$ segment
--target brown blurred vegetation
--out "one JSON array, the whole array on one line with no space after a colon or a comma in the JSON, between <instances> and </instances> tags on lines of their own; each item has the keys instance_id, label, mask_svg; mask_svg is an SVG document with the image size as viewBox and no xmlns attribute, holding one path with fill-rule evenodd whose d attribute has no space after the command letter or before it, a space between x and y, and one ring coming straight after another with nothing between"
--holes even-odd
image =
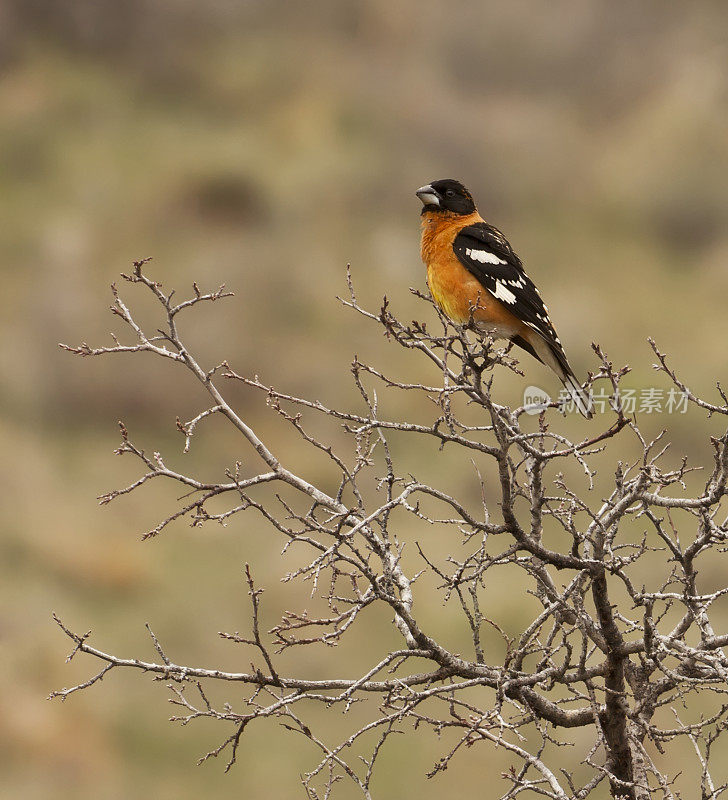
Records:
<instances>
[{"instance_id":1,"label":"brown blurred vegetation","mask_svg":"<svg viewBox=\"0 0 728 800\"><path fill-rule=\"evenodd\" d=\"M112 457L119 416L148 448L181 453L173 420L199 411L202 397L146 359L81 361L57 350L57 341L104 342L114 321L103 313L108 285L135 258L154 255L154 276L182 290L195 279L208 289L225 282L237 298L191 318L186 336L211 365L226 357L238 371L258 372L275 386L341 403L352 402L347 364L355 351L407 376L421 373L425 364L406 358L337 304L349 260L364 299L374 308L385 292L401 315L422 313L407 288L424 284L418 252L418 205L412 190L431 178L456 177L468 182L484 216L506 232L546 297L577 373L595 366L588 344L599 340L614 361L634 366L628 386L657 386L645 337L652 334L694 391L707 394L728 368L726 301L728 294L728 84L725 4L705 1L686 4L579 1L446 4L435 0L267 2L6 0L0 7L0 137L3 390L0 394L3 480L0 740L7 797L74 798L298 797L297 777L315 758L304 743L273 727L246 747L230 776L213 762L197 770L194 760L221 737L215 729L171 727L162 688L122 674L63 705L44 701L48 692L85 676L85 663L62 664L66 643L49 618L54 609L77 628L98 630L97 646L143 656L147 619L179 662L246 668L239 653L215 635L245 625L247 596L238 568L250 560L258 583L267 587L264 610L271 624L292 601L266 574L274 575L280 546L261 526L192 530L181 524L143 545L137 536L160 520L160 505L172 497L160 486L101 510L93 497L136 476L135 465ZM452 788L481 797L484 771L498 773L508 760L464 757L433 784L421 777L438 751L436 741L399 742L390 750L380 795L435 797ZM682 451L706 464L706 423L689 414L652 419L655 431L669 422L676 460ZM220 470L241 454L212 420L187 457L202 470ZM258 397L233 389L240 408L283 452L288 441ZM500 377L503 400L518 404L529 382L557 391L547 371L528 363L527 379ZM313 676L366 654L371 644L360 641L307 666ZM316 469L296 443L289 457L316 479ZM429 608L435 626L447 625L448 608ZM407 413L406 398L391 398L393 413ZM455 470L471 481L470 465L448 464ZM510 601L493 591L495 609Z\"/></svg>"}]
</instances>

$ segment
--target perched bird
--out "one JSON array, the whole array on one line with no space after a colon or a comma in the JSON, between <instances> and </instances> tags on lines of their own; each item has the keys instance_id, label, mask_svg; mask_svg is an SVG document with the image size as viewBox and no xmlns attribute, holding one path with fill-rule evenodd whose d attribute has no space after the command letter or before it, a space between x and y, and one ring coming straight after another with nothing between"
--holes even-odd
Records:
<instances>
[{"instance_id":1,"label":"perched bird","mask_svg":"<svg viewBox=\"0 0 728 800\"><path fill-rule=\"evenodd\" d=\"M422 216L421 255L427 269L427 282L435 302L455 324L466 324L471 318L479 330L496 338L507 338L553 370L565 386L579 411L587 418L592 417L591 403L569 365L562 345L548 316L548 309L531 279L526 275L521 262L502 233L482 219L468 190L459 181L448 179L435 181L418 189L416 194L423 204Z\"/></svg>"}]
</instances>

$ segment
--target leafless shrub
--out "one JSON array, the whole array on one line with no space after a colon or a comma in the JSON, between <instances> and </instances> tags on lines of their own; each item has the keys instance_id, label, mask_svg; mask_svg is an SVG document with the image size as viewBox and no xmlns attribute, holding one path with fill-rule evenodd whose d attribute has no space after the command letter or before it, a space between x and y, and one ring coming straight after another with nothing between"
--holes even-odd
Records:
<instances>
[{"instance_id":1,"label":"leafless shrub","mask_svg":"<svg viewBox=\"0 0 728 800\"><path fill-rule=\"evenodd\" d=\"M146 351L185 367L210 395L210 405L188 422L177 421L186 452L204 419L220 414L249 446L261 469L249 474L238 463L221 483L209 483L168 467L161 454L146 455L121 424L121 452L139 460L143 475L131 485L101 496L102 504L160 478L181 484L187 497L144 536L159 536L174 519L187 518L196 526L257 513L291 545L309 552L307 564L283 580L309 582L331 611L323 617L290 611L268 632L260 626L260 593L249 567L245 571L251 606L249 634L220 634L257 654L257 665L246 674L176 664L149 629L159 660L150 662L105 653L55 618L74 645L70 658L82 651L104 664L90 680L50 695L62 698L93 685L117 668L131 668L167 679L182 724L207 716L233 728L201 761L224 753L229 770L251 724L270 718L307 737L319 753L319 761L302 780L308 798L329 798L340 780L352 781L368 799L381 748L395 732L417 737L426 728L442 734L443 752L429 775L444 771L461 749L478 744L506 749L513 756L502 799L524 794L578 799L610 791L613 798L679 797L673 786L681 767L659 757L678 739L689 741L697 759L701 798L719 798L727 788L711 776L711 756L728 720L726 634L714 631L710 608L728 589L700 592L697 563L724 549L728 528L719 512L728 477L728 433L712 439L713 469L697 497L686 490L687 464L667 469L661 435L648 442L616 398L623 375L595 345L601 368L589 379L607 384L614 399L609 426L578 443L553 430L562 419L557 411L545 410L528 431L523 409L496 404L490 390L494 368L518 370L509 353L453 327L441 316L437 334L420 323L402 324L385 303L377 314L360 306L351 282L345 304L383 329L393 342L429 360L432 384L407 384L355 359L351 370L366 410L358 414L276 391L258 378L238 374L225 362L211 369L201 365L183 344L178 328L179 314L230 295L222 288L178 303L136 263L124 280L154 294L164 315L164 329L151 335L142 329L115 286L112 310L133 334L133 344L97 348L84 344L65 348L84 357ZM363 610L375 604L390 609L401 646L377 653L355 673L332 679L282 674L276 664L280 650L335 644L356 628ZM336 492L328 493L285 466L285 454L275 454L225 398L217 377L258 389L295 435L327 456L339 480ZM427 437L475 462L493 478L498 500L469 508L448 491L399 471L390 442ZM519 569L541 609L517 637L508 636L481 601L484 585L496 570ZM436 577L443 600L455 601L471 632L471 652L452 653L416 614L417 580L425 573ZM565 477L575 464L590 483L593 458L631 432L640 441L641 457L632 464L618 463L609 495L595 503L587 491L571 488ZM439 562L418 547L416 572L406 570L397 526L402 513L424 526L436 524L450 531L451 557ZM430 399L436 416L425 423L384 418L379 409L376 385L418 393ZM343 741L333 742L305 722L306 710L313 703L339 715L358 703L369 715ZM303 415L320 415L347 432L349 450L336 449L308 431ZM720 388L722 404L710 404L689 393L653 342L657 369L706 413L728 415L728 401ZM213 682L248 687L243 707L213 705L204 686ZM572 729L583 729L591 745L583 758L564 748ZM502 658L484 645L483 631L495 629L503 637ZM561 550L547 545L543 529L560 531L572 545ZM649 560L658 585L645 587L643 565ZM471 426L462 419L476 406L483 425ZM690 713L702 696L708 696L710 713ZM225 511L210 510L211 499L229 498ZM273 484L279 494L260 492L263 484Z\"/></svg>"}]
</instances>

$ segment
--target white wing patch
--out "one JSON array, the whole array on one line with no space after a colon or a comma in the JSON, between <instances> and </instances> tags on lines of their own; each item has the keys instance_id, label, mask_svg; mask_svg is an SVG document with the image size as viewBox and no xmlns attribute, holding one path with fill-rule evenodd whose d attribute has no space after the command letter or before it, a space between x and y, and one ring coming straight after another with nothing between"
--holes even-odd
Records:
<instances>
[{"instance_id":1,"label":"white wing patch","mask_svg":"<svg viewBox=\"0 0 728 800\"><path fill-rule=\"evenodd\" d=\"M504 283L499 280L495 284L495 297L500 300L513 305L516 301L516 295L505 286Z\"/></svg>"},{"instance_id":2,"label":"white wing patch","mask_svg":"<svg viewBox=\"0 0 728 800\"><path fill-rule=\"evenodd\" d=\"M522 316L517 307L519 302L525 303L525 308L520 311L526 315L535 314L538 322L521 320L543 339L555 343L558 348L562 346L550 320L548 307L544 304L539 291L522 272L519 260L514 255L515 265L490 251L486 243L481 246L464 248L455 247L456 252L464 253L466 257L482 264L501 265L509 265L510 270L484 270L485 274L481 279L495 298L512 307L517 316ZM494 229L489 229L488 234L507 247L507 242L501 233ZM525 294L520 297L515 293L523 290ZM478 236L468 237L471 241ZM494 288L490 288L494 280ZM535 292L535 297L530 293ZM501 277L497 277L500 272Z\"/></svg>"},{"instance_id":3,"label":"white wing patch","mask_svg":"<svg viewBox=\"0 0 728 800\"><path fill-rule=\"evenodd\" d=\"M476 261L481 263L500 264L505 265L508 261L501 259L489 251L485 250L467 248L466 251L466 255Z\"/></svg>"}]
</instances>

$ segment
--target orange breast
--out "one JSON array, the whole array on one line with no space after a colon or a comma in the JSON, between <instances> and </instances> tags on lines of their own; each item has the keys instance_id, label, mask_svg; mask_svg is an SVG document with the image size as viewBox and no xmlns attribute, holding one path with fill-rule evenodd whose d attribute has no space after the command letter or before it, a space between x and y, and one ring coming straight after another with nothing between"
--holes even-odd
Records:
<instances>
[{"instance_id":1,"label":"orange breast","mask_svg":"<svg viewBox=\"0 0 728 800\"><path fill-rule=\"evenodd\" d=\"M467 322L470 317L471 309L475 309L473 313L477 316L487 311L489 305L490 295L474 277L456 259L452 260L431 262L428 266L427 273L427 281L432 295L437 304L448 317L459 324Z\"/></svg>"},{"instance_id":2,"label":"orange breast","mask_svg":"<svg viewBox=\"0 0 728 800\"><path fill-rule=\"evenodd\" d=\"M446 315L456 323L462 324L468 321L472 310L473 318L486 330L497 336L509 337L520 332L526 327L464 267L453 251L453 241L459 230L466 225L483 220L476 213L470 217L459 217L439 213L423 215L421 248L423 261L427 267L427 282L434 300Z\"/></svg>"}]
</instances>

